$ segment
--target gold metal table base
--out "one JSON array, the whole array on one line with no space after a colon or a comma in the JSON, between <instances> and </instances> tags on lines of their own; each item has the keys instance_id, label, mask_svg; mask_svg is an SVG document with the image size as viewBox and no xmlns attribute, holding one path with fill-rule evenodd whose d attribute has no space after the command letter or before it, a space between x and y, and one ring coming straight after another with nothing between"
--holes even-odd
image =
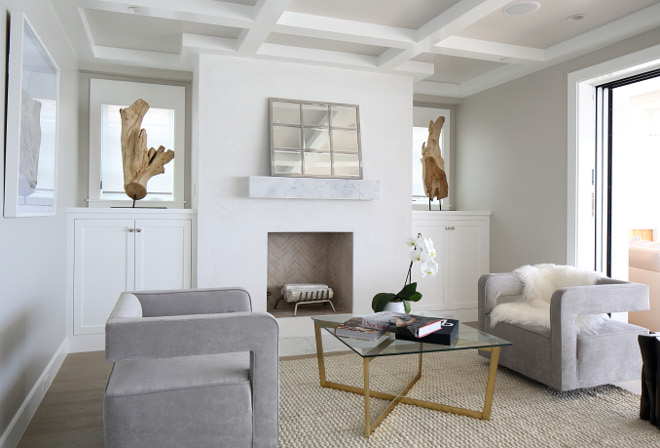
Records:
<instances>
[{"instance_id":1,"label":"gold metal table base","mask_svg":"<svg viewBox=\"0 0 660 448\"><path fill-rule=\"evenodd\" d=\"M493 347L477 348L477 349L491 352L490 362L484 402L483 411L474 410L426 401L405 396L421 376L423 352L419 352L418 371L414 378L407 384L399 394L395 395L378 391L371 390L369 382L369 364L375 357L363 357L364 388L362 388L326 381L324 357L321 335L321 328L315 321L314 326L320 384L320 386L359 394L364 396L364 405L365 437L369 437L376 428L398 403L403 403L440 411L462 415L478 419L489 420L491 411L496 376L500 350L499 346ZM391 401L383 412L372 422L370 416L370 397Z\"/></svg>"}]
</instances>

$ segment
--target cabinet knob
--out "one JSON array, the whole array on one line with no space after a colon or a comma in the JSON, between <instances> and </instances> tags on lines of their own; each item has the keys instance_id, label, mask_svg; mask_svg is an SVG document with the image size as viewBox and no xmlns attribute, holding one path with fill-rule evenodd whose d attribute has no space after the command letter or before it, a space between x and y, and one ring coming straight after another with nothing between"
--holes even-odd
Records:
<instances>
[{"instance_id":1,"label":"cabinet knob","mask_svg":"<svg viewBox=\"0 0 660 448\"><path fill-rule=\"evenodd\" d=\"M135 231L137 232L141 232L142 229L140 228L136 228Z\"/></svg>"},{"instance_id":2,"label":"cabinet knob","mask_svg":"<svg viewBox=\"0 0 660 448\"><path fill-rule=\"evenodd\" d=\"M128 232L132 232L135 230L132 228L128 228Z\"/></svg>"},{"instance_id":3,"label":"cabinet knob","mask_svg":"<svg viewBox=\"0 0 660 448\"><path fill-rule=\"evenodd\" d=\"M455 226L451 226L451 230L455 230Z\"/></svg>"},{"instance_id":4,"label":"cabinet knob","mask_svg":"<svg viewBox=\"0 0 660 448\"><path fill-rule=\"evenodd\" d=\"M445 229L446 230L450 230L451 229L450 226L446 226Z\"/></svg>"}]
</instances>

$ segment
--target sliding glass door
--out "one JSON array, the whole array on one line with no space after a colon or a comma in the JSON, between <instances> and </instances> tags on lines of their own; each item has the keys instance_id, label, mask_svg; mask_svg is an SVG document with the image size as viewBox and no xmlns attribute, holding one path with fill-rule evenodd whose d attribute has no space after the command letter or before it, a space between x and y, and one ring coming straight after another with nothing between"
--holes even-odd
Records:
<instances>
[{"instance_id":1,"label":"sliding glass door","mask_svg":"<svg viewBox=\"0 0 660 448\"><path fill-rule=\"evenodd\" d=\"M596 87L596 161L593 173L593 206L595 222L595 246L594 263L595 269L615 278L628 279L628 249L630 242L635 240L660 241L660 70L656 70Z\"/></svg>"}]
</instances>

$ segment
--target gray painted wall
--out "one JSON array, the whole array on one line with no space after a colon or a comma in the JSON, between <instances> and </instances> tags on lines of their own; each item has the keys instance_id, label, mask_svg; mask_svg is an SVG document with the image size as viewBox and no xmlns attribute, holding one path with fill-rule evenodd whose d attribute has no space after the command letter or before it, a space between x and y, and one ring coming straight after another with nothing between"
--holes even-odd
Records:
<instances>
[{"instance_id":1,"label":"gray painted wall","mask_svg":"<svg viewBox=\"0 0 660 448\"><path fill-rule=\"evenodd\" d=\"M77 94L78 67L75 56L64 37L64 33L49 3L36 0L1 0L0 8L0 60L6 60L8 10L19 9L24 12L60 68L60 95L58 141L57 214L51 217L9 218L0 217L0 282L2 289L0 296L0 405L0 438L6 433L11 421L53 356L65 341L66 307L66 265L66 208L74 205L78 177L77 164ZM4 157L3 168L0 172L0 190L4 195ZM5 88L0 90L0 104L5 104ZM0 73L0 85L5 85L5 74L3 69ZM4 123L4 105L0 110L0 122Z\"/></svg>"},{"instance_id":2,"label":"gray painted wall","mask_svg":"<svg viewBox=\"0 0 660 448\"><path fill-rule=\"evenodd\" d=\"M580 69L656 45L660 42L660 28L584 56L548 68L464 99L457 107L455 167L456 201L459 210L492 210L491 231L491 271L496 272L510 271L521 265L546 262L566 263L567 103L567 74Z\"/></svg>"}]
</instances>

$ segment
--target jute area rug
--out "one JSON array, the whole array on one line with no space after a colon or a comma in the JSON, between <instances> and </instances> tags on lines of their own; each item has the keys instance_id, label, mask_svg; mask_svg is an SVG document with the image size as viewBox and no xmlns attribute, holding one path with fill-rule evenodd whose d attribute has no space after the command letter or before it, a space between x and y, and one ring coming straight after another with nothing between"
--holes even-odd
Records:
<instances>
[{"instance_id":1,"label":"jute area rug","mask_svg":"<svg viewBox=\"0 0 660 448\"><path fill-rule=\"evenodd\" d=\"M320 387L316 357L280 361L280 447L416 447L656 447L660 446L660 430L638 417L640 396L611 385L582 390L560 393L502 367L498 371L490 422L399 403L367 440L364 436L364 399L361 395ZM489 361L472 349L449 353L424 354L422 377L410 391L408 396L450 405L478 410L482 409ZM371 388L395 394L414 376L417 366L417 355L378 358L370 363ZM326 357L326 380L361 387L362 383L362 360L355 353ZM386 406L386 401L371 398L372 422Z\"/></svg>"}]
</instances>

